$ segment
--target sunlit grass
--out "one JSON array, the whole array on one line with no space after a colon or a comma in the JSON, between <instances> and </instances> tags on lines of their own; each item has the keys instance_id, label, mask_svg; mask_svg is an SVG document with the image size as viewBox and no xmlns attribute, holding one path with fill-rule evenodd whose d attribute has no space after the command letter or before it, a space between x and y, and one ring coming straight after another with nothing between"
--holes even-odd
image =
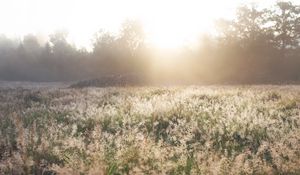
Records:
<instances>
[{"instance_id":1,"label":"sunlit grass","mask_svg":"<svg viewBox=\"0 0 300 175\"><path fill-rule=\"evenodd\" d=\"M169 87L111 88L57 89L26 90L22 89L0 89L0 174L41 174L45 173L74 174L300 174L300 158L300 88L296 86L255 86L251 87L243 86L225 86L221 87L212 86L208 87Z\"/></svg>"}]
</instances>

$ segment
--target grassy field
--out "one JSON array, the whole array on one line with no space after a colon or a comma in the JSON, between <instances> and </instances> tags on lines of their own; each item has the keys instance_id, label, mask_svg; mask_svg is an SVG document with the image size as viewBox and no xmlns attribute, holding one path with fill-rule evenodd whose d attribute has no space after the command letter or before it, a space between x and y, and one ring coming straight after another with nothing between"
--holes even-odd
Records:
<instances>
[{"instance_id":1,"label":"grassy field","mask_svg":"<svg viewBox=\"0 0 300 175\"><path fill-rule=\"evenodd\" d=\"M300 86L191 86L187 87L147 87L125 88L88 88L80 89L58 88L0 88L0 174L105 174L109 175L126 174L251 174L300 174Z\"/></svg>"}]
</instances>

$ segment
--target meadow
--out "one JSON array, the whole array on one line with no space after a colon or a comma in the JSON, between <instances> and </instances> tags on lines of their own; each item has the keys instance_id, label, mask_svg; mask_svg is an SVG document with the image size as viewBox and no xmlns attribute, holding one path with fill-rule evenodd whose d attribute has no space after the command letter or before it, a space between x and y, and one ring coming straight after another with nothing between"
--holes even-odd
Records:
<instances>
[{"instance_id":1,"label":"meadow","mask_svg":"<svg viewBox=\"0 0 300 175\"><path fill-rule=\"evenodd\" d=\"M57 87L23 88L4 87L0 88L0 174L75 174L115 175L122 174L259 174L300 174L300 86L188 86L166 87L121 87L99 88L61 88Z\"/></svg>"}]
</instances>

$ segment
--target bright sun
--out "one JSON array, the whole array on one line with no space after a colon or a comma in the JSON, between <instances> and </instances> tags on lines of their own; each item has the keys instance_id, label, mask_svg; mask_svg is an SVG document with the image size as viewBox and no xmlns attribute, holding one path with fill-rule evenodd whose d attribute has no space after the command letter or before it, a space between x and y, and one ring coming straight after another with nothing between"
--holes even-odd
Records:
<instances>
[{"instance_id":1,"label":"bright sun","mask_svg":"<svg viewBox=\"0 0 300 175\"><path fill-rule=\"evenodd\" d=\"M68 31L70 39L79 47L89 47L94 33L101 29L105 29L112 32L117 32L120 27L121 23L128 19L136 19L141 21L148 36L147 40L157 47L164 48L175 48L195 41L199 33L211 30L213 25L214 19L222 17L229 18L233 16L235 7L240 3L246 1L244 0L211 0L207 1L193 0L62 0L26 0L1 1L0 18L0 32L10 36L22 36L31 33L42 36L46 36L50 33L58 29L64 29ZM256 0L245 0L247 1L254 1ZM264 2L269 1L273 0L265 0Z\"/></svg>"}]
</instances>

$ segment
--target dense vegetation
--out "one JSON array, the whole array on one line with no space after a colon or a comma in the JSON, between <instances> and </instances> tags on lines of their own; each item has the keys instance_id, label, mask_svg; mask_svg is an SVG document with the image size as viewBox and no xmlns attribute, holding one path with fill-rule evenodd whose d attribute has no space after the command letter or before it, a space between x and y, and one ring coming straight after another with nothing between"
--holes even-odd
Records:
<instances>
[{"instance_id":1,"label":"dense vegetation","mask_svg":"<svg viewBox=\"0 0 300 175\"><path fill-rule=\"evenodd\" d=\"M13 88L0 88L0 174L106 174L110 175L125 174L250 174L300 174L300 86L234 86L219 87L211 86L209 87L179 87L165 88L161 87L127 88L91 88L79 89L37 88L33 89Z\"/></svg>"},{"instance_id":2,"label":"dense vegetation","mask_svg":"<svg viewBox=\"0 0 300 175\"><path fill-rule=\"evenodd\" d=\"M300 48L299 44L300 36L300 7L289 2L281 1L266 9L259 8L254 5L246 5L238 8L234 20L219 20L216 24L216 31L207 34L203 34L199 41L197 48L183 48L167 52L163 50L153 48L146 41L146 36L140 23L136 21L126 21L117 35L102 31L94 35L92 52L84 49L78 49L68 42L67 33L59 32L49 35L49 41L41 43L39 38L33 35L29 35L20 40L10 39L4 36L0 36L0 79L5 80L59 81L67 81L98 78L98 76L132 74L143 76L144 80L158 82L177 82L188 83L192 82L209 83L222 83L226 82L233 83L294 83L300 81Z\"/></svg>"}]
</instances>

